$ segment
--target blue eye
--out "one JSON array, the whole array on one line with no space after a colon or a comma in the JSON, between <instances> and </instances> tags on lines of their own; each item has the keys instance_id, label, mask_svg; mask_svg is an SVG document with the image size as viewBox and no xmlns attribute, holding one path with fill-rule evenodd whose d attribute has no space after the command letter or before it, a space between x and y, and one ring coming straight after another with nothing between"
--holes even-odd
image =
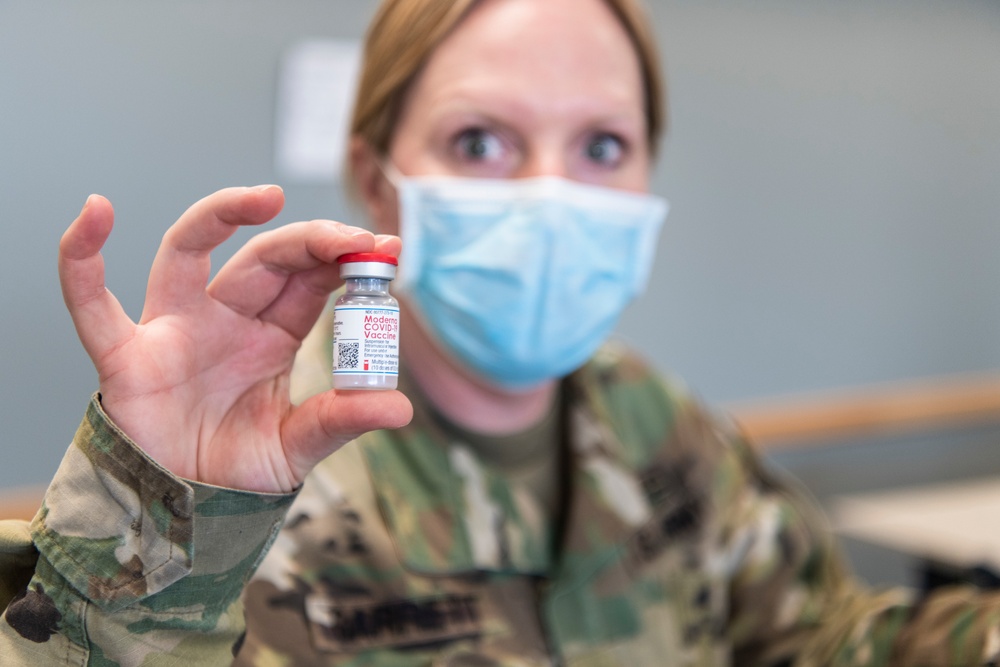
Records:
<instances>
[{"instance_id":1,"label":"blue eye","mask_svg":"<svg viewBox=\"0 0 1000 667\"><path fill-rule=\"evenodd\" d=\"M622 140L615 136L610 134L598 134L589 140L585 147L585 152L587 159L604 166L617 166L622 160L625 153L625 146Z\"/></svg>"},{"instance_id":2,"label":"blue eye","mask_svg":"<svg viewBox=\"0 0 1000 667\"><path fill-rule=\"evenodd\" d=\"M495 135L485 130L474 128L463 131L456 139L456 147L461 157L475 161L484 161L500 157L503 148L501 140Z\"/></svg>"}]
</instances>

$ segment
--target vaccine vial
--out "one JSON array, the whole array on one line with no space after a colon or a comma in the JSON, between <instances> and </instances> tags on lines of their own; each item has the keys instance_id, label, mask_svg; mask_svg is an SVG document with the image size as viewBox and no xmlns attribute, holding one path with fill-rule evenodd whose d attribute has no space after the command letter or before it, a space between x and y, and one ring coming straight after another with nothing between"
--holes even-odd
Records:
<instances>
[{"instance_id":1,"label":"vaccine vial","mask_svg":"<svg viewBox=\"0 0 1000 667\"><path fill-rule=\"evenodd\" d=\"M338 260L341 278L345 279L345 292L336 300L334 308L333 363L333 387L337 389L362 389L375 390L396 389L398 376L399 325L399 303L388 293L389 283L395 278L397 259L391 255L376 253L353 253L340 256Z\"/></svg>"}]
</instances>

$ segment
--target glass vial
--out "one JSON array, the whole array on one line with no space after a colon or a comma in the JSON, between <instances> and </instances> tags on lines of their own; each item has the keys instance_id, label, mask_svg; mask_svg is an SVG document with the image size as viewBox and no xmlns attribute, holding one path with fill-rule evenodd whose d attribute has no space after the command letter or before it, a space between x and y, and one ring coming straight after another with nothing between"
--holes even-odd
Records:
<instances>
[{"instance_id":1,"label":"glass vial","mask_svg":"<svg viewBox=\"0 0 1000 667\"><path fill-rule=\"evenodd\" d=\"M345 292L336 300L334 310L333 360L333 387L337 389L363 389L380 390L396 388L398 375L399 325L399 304L389 293L388 288L396 273L397 259L390 255L375 253L353 253L341 256L338 260L341 278L345 279Z\"/></svg>"}]
</instances>

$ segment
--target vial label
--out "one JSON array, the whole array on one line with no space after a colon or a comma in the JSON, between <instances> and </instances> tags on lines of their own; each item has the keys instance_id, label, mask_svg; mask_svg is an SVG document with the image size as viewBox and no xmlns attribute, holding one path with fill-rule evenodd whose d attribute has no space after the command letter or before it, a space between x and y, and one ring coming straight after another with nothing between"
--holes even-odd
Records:
<instances>
[{"instance_id":1,"label":"vial label","mask_svg":"<svg viewBox=\"0 0 1000 667\"><path fill-rule=\"evenodd\" d=\"M398 364L399 308L386 307L335 306L334 311L334 330L333 375L380 376L398 376Z\"/></svg>"}]
</instances>

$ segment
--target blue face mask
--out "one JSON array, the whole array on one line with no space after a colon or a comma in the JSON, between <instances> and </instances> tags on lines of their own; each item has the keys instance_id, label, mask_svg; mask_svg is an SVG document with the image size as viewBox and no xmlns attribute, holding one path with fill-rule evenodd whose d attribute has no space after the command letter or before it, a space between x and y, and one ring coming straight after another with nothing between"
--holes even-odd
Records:
<instances>
[{"instance_id":1,"label":"blue face mask","mask_svg":"<svg viewBox=\"0 0 1000 667\"><path fill-rule=\"evenodd\" d=\"M404 243L397 285L415 301L423 322L462 363L492 383L511 390L525 389L549 379L561 377L581 366L610 334L625 306L644 288L650 272L660 227L669 207L663 198L586 185L556 177L494 180L446 177L403 177L390 167L388 171L398 191L400 207L400 235Z\"/></svg>"}]
</instances>

